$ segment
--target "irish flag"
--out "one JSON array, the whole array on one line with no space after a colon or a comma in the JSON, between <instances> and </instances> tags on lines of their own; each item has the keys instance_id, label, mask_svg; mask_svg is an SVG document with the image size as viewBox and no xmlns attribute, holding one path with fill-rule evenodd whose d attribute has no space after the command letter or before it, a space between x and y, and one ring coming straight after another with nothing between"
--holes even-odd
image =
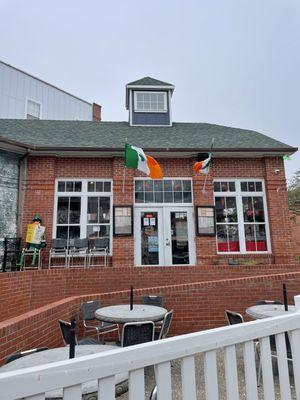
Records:
<instances>
[{"instance_id":1,"label":"irish flag","mask_svg":"<svg viewBox=\"0 0 300 400\"><path fill-rule=\"evenodd\" d=\"M144 173L148 176L153 179L163 179L163 173L159 164L153 157L146 155L142 149L134 146L132 146L126 143L125 146L125 167L130 168L134 168Z\"/></svg>"},{"instance_id":2,"label":"irish flag","mask_svg":"<svg viewBox=\"0 0 300 400\"><path fill-rule=\"evenodd\" d=\"M201 173L208 174L209 170L209 168L211 160L211 153L209 153L207 158L201 161L195 163L193 167L193 170L197 173Z\"/></svg>"}]
</instances>

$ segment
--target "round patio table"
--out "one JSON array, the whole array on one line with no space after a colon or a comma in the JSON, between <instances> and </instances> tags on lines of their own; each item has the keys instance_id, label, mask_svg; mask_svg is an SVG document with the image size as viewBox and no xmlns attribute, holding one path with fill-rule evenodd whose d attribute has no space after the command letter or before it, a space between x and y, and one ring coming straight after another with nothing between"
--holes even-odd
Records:
<instances>
[{"instance_id":1,"label":"round patio table","mask_svg":"<svg viewBox=\"0 0 300 400\"><path fill-rule=\"evenodd\" d=\"M31 354L15 360L5 365L0 368L0 373L22 369L65 360L69 359L69 346L51 349ZM103 345L77 345L75 348L75 358L117 349L117 346ZM97 395L98 385L96 380L88 382L82 384L82 394L84 400L93 400L97 399ZM116 388L116 395L118 396L128 390L128 373L116 374L115 380ZM57 389L46 393L46 399L62 399L63 395L63 389Z\"/></svg>"},{"instance_id":2,"label":"round patio table","mask_svg":"<svg viewBox=\"0 0 300 400\"><path fill-rule=\"evenodd\" d=\"M104 307L97 309L95 313L95 317L101 321L122 324L129 322L154 321L153 322L159 321L163 319L167 311L166 309L161 307L149 305L139 304L134 304L132 311L129 304L124 304L122 305L116 305L112 306Z\"/></svg>"},{"instance_id":3,"label":"round patio table","mask_svg":"<svg viewBox=\"0 0 300 400\"><path fill-rule=\"evenodd\" d=\"M282 315L291 314L296 312L296 310L295 306L289 305L288 307L288 311L284 311L284 305L267 304L265 305L258 305L252 306L246 309L246 314L252 318L253 319L261 319L265 318L278 316Z\"/></svg>"}]
</instances>

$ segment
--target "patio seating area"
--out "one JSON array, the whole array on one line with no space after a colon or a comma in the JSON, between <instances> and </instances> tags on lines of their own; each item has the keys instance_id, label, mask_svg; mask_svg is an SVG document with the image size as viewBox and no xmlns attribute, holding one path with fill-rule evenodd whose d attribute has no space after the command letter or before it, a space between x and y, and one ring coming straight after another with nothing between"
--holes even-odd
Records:
<instances>
[{"instance_id":1,"label":"patio seating area","mask_svg":"<svg viewBox=\"0 0 300 400\"><path fill-rule=\"evenodd\" d=\"M23 357L8 364L0 370L0 388L4 400L14 400L21 397L44 398L59 398L76 400L98 398L108 400L118 399L123 400L175 400L218 399L223 400L256 399L290 400L300 398L300 380L294 378L300 374L300 296L295 296L295 305L286 313L282 306L270 301L248 308L259 307L262 313L271 305L279 316L266 318L244 323L242 319L231 319L230 315L236 316L234 312L226 312L229 316L229 326L153 341L154 325L148 321L133 323L125 323L122 338L123 347L107 345L77 346L78 358L67 360L68 346L57 349L46 350ZM135 327L147 326L143 333L147 343L132 343L127 347L124 342L127 327L131 328L127 339L136 339L137 330L130 331ZM51 363L34 369L25 369L26 366L40 365L38 358ZM288 336L293 357L287 352L286 336ZM276 357L273 358L272 337L276 343ZM171 311L165 317L162 327L169 318ZM18 364L21 369L14 370L13 363ZM118 384L122 384L123 392L117 390ZM260 352L256 351L258 342ZM27 382L19 386L18 382Z\"/></svg>"}]
</instances>

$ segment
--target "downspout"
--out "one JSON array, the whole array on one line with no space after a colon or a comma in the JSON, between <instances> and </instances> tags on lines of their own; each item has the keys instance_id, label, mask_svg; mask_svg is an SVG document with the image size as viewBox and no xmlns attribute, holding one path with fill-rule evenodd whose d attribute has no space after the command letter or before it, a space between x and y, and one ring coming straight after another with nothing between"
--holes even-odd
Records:
<instances>
[{"instance_id":1,"label":"downspout","mask_svg":"<svg viewBox=\"0 0 300 400\"><path fill-rule=\"evenodd\" d=\"M21 237L22 235L22 226L23 206L22 202L23 182L23 171L24 173L23 165L24 165L23 161L27 158L29 154L29 150L27 149L25 154L18 160L18 193L17 214L17 237Z\"/></svg>"}]
</instances>

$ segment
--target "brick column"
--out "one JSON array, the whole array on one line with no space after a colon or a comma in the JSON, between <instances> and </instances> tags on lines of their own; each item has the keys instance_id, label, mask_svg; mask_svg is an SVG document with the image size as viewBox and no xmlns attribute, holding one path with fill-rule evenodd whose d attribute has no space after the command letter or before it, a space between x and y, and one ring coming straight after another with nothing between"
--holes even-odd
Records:
<instances>
[{"instance_id":1,"label":"brick column","mask_svg":"<svg viewBox=\"0 0 300 400\"><path fill-rule=\"evenodd\" d=\"M289 263L293 262L293 257L291 233L291 227L290 212L288 206L287 192L283 159L280 157L264 158L265 180L267 201L270 231L272 251L275 259L275 263Z\"/></svg>"},{"instance_id":2,"label":"brick column","mask_svg":"<svg viewBox=\"0 0 300 400\"><path fill-rule=\"evenodd\" d=\"M193 174L193 187L194 205L197 206L214 206L213 183L213 166L211 166L209 174L208 173L207 178L205 174ZM196 236L195 240L196 246L196 253L197 265L211 264L212 260L216 255L216 241L215 237L203 236ZM195 224L195 235L197 227ZM203 187L205 182L205 188ZM206 178L206 184L205 181L205 176Z\"/></svg>"},{"instance_id":3,"label":"brick column","mask_svg":"<svg viewBox=\"0 0 300 400\"><path fill-rule=\"evenodd\" d=\"M115 158L113 162L113 200L115 206L120 205L133 205L134 187L134 169L126 169L125 180L124 179L124 158ZM134 267L134 239L132 235L127 237L113 237L113 267Z\"/></svg>"}]
</instances>

